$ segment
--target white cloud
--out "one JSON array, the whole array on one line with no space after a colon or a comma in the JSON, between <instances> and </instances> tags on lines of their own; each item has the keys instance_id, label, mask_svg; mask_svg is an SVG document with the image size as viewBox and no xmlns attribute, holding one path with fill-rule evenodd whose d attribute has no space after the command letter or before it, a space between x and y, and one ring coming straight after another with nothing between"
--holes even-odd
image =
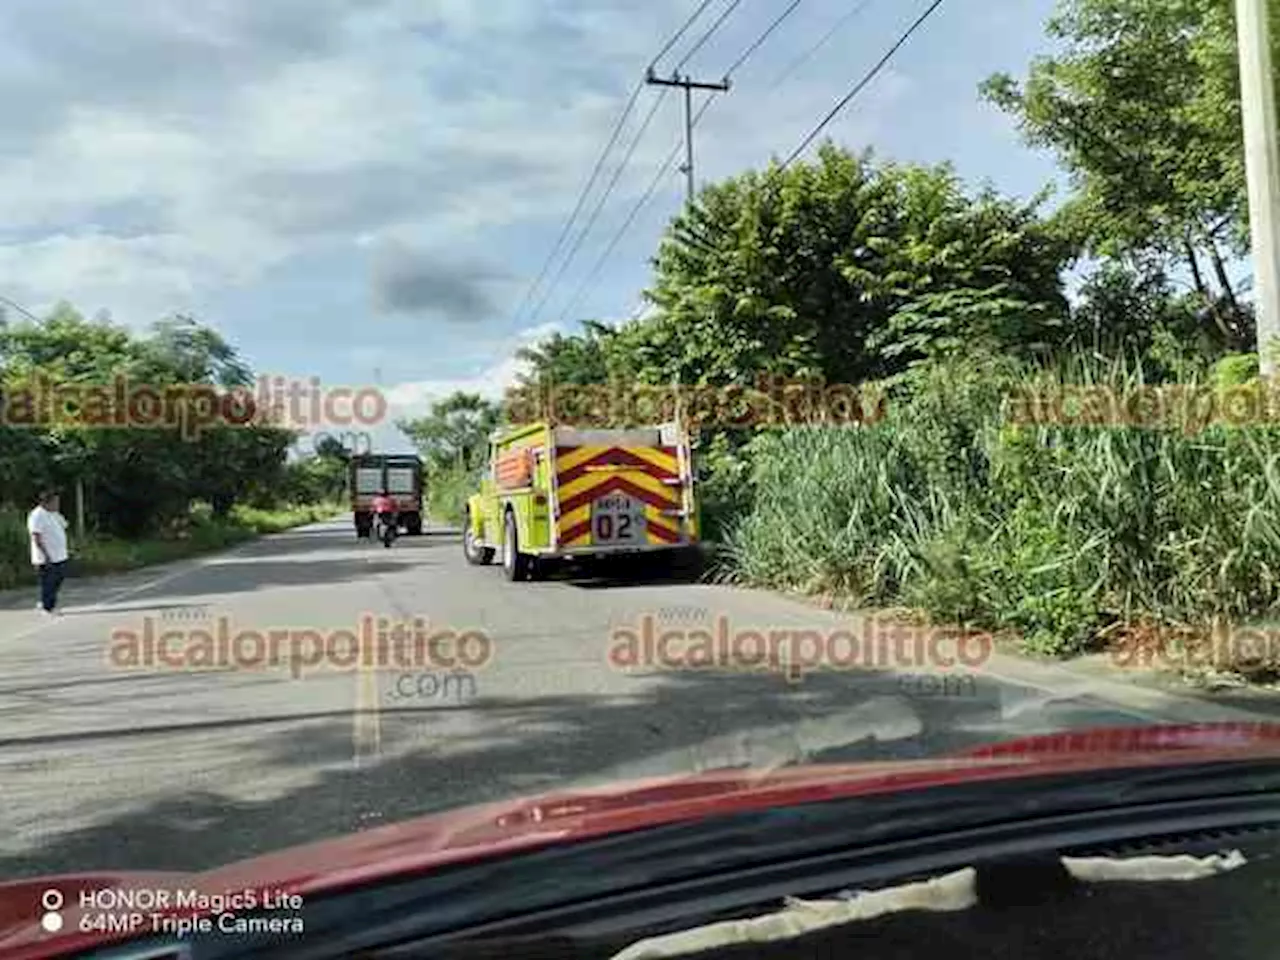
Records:
<instances>
[{"instance_id":1,"label":"white cloud","mask_svg":"<svg viewBox=\"0 0 1280 960\"><path fill-rule=\"evenodd\" d=\"M83 304L101 306L123 301L142 305L153 317L190 308L196 296L193 265L201 258L182 238L174 236L152 236L129 239L86 233L73 236L55 235L29 244L0 246L0 276L9 278L7 286L31 309L46 312L59 300L67 278L73 278Z\"/></svg>"},{"instance_id":2,"label":"white cloud","mask_svg":"<svg viewBox=\"0 0 1280 960\"><path fill-rule=\"evenodd\" d=\"M144 0L11 0L0 9L0 188L0 291L41 305L68 297L87 312L108 307L121 321L143 325L174 309L190 309L236 285L253 284L292 260L342 244L375 248L391 238L423 250L448 249L453 260L520 274L493 297L476 299L476 321L506 319L539 263L512 265L506 230L520 231L519 255L536 262L570 208L642 65L690 11L689 0L638 5L628 0L549 0L545 3L420 0L222 0L180 14ZM833 76L816 60L774 93L761 88L782 66L754 63L697 129L698 178L718 179L788 151L849 82L839 61ZM571 289L681 134L681 97L671 94L565 284ZM830 131L855 146L875 141L904 94L903 79L891 71L882 76ZM747 3L691 66L714 76L773 15ZM657 231L678 202L681 184L673 170L669 185L633 232ZM347 283L368 286L369 257L353 256ZM793 44L786 62L810 40L799 30L770 42ZM650 90L631 122L633 131L655 91ZM840 61L839 44L832 43L824 56Z\"/></svg>"},{"instance_id":3,"label":"white cloud","mask_svg":"<svg viewBox=\"0 0 1280 960\"><path fill-rule=\"evenodd\" d=\"M427 412L431 404L455 392L477 393L491 400L501 400L506 388L515 384L520 374L528 371L527 364L515 356L520 348L535 344L556 333L567 333L566 329L555 323L545 323L520 331L495 351L496 359L472 375L459 377L404 382L383 390L391 410L390 419L419 416Z\"/></svg>"},{"instance_id":4,"label":"white cloud","mask_svg":"<svg viewBox=\"0 0 1280 960\"><path fill-rule=\"evenodd\" d=\"M501 400L507 387L514 385L527 366L515 356L519 348L536 343L553 334L567 332L557 324L546 323L520 331L500 345L495 351L496 359L469 376L402 382L381 390L387 401L387 412L383 421L370 429L368 439L361 438L356 445L378 452L396 453L413 451L412 443L394 425L396 421L416 418L429 413L432 404L456 392L474 393L495 402ZM308 444L304 443L301 448L308 449Z\"/></svg>"},{"instance_id":5,"label":"white cloud","mask_svg":"<svg viewBox=\"0 0 1280 960\"><path fill-rule=\"evenodd\" d=\"M316 244L370 236L396 224L414 225L418 242L448 241L455 250L476 245L478 230L565 210L617 106L621 80L640 66L616 57L668 30L676 0L639 13L611 4L585 14L572 7L446 0L368 0L350 5L226 0L190 18L160 15L143 0L119 0L108 17L86 0L19 3L0 13L0 82L0 104L15 142L0 154L0 199L8 240L0 239L4 288L42 303L68 296L87 309L110 307L125 321L148 322L174 305L256 277ZM115 253L119 279L104 285L98 263L63 254L54 270L48 250L33 249L56 235L64 247L85 233L119 234L128 220L128 236L165 241ZM107 256L100 238L82 242Z\"/></svg>"}]
</instances>

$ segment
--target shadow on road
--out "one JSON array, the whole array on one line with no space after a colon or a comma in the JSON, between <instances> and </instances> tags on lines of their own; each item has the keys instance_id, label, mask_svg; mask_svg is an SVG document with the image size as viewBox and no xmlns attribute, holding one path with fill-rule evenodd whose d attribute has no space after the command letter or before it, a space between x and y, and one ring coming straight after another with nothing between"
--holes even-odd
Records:
<instances>
[{"instance_id":1,"label":"shadow on road","mask_svg":"<svg viewBox=\"0 0 1280 960\"><path fill-rule=\"evenodd\" d=\"M536 699L479 699L465 706L382 713L381 756L353 764L353 719L347 715L284 728L264 726L237 762L247 782L283 766L311 776L307 783L281 796L251 801L204 790L183 791L80 830L51 836L39 851L0 858L0 878L92 869L199 870L285 847L465 805L614 779L637 761L675 756L658 765L665 772L693 769L695 752L711 738L766 757L774 747L787 754L787 736L806 727L819 730L812 762L843 762L938 755L1013 735L1002 722L1001 694L993 681L980 680L968 695L908 697L897 682L873 675L814 675L779 698L780 677L682 672L663 676L624 696L565 696ZM165 736L177 752L188 736L207 746L216 730ZM733 746L714 765L733 765ZM118 740L109 749L128 748Z\"/></svg>"},{"instance_id":2,"label":"shadow on road","mask_svg":"<svg viewBox=\"0 0 1280 960\"><path fill-rule=\"evenodd\" d=\"M333 560L313 559L275 562L258 560L232 561L202 568L198 582L188 593L201 596L262 590L280 587L305 586L320 589L336 583L364 580L381 574L399 572L410 566L426 566L434 562L415 558L411 563L407 559L397 562L395 558L378 553L368 558L360 557ZM178 584L155 587L156 596L177 597L188 595ZM142 596L151 591L141 591Z\"/></svg>"}]
</instances>

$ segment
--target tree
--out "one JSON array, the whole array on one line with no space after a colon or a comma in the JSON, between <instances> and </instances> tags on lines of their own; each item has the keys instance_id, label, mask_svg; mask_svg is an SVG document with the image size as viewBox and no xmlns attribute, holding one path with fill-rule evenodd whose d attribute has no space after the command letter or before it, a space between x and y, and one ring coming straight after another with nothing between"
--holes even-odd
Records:
<instances>
[{"instance_id":1,"label":"tree","mask_svg":"<svg viewBox=\"0 0 1280 960\"><path fill-rule=\"evenodd\" d=\"M202 326L188 316L179 315L158 322L152 328L151 335L144 345L144 350L172 375L187 383L215 384L226 388L250 385L253 381L252 372L220 334L210 328Z\"/></svg>"},{"instance_id":2,"label":"tree","mask_svg":"<svg viewBox=\"0 0 1280 960\"><path fill-rule=\"evenodd\" d=\"M814 162L750 172L704 190L697 203L674 221L660 247L650 299L658 309L651 318L624 326L605 341L608 368L651 382L716 383L751 381L761 372L786 377L820 377L829 382L859 382L894 374L930 356L989 345L1000 350L1029 351L1055 344L1064 334L1065 303L1059 273L1072 254L1069 245L1037 215L1038 200L1026 205L1003 199L988 190L969 196L948 165L931 168L875 163L870 155L856 156L827 143Z\"/></svg>"},{"instance_id":3,"label":"tree","mask_svg":"<svg viewBox=\"0 0 1280 960\"><path fill-rule=\"evenodd\" d=\"M1237 59L1232 0L1063 0L1046 30L1063 51L1035 59L1022 85L1000 73L983 83L983 95L1015 117L1028 144L1051 149L1072 179L1077 192L1060 213L1059 222L1092 254L1123 259L1129 269L1153 275L1175 264L1189 273L1211 333L1225 350L1250 347L1254 338L1251 310L1239 298L1227 271L1227 259L1247 250L1248 232ZM1273 23L1280 14L1280 0L1271 0ZM1280 57L1280 30L1271 35Z\"/></svg>"},{"instance_id":4,"label":"tree","mask_svg":"<svg viewBox=\"0 0 1280 960\"><path fill-rule=\"evenodd\" d=\"M577 385L591 385L605 382L609 375L609 343L617 332L612 326L598 321L586 320L581 334L568 335L557 333L535 345L523 348L517 354L517 358L529 364L533 372L519 376L520 386L531 386L538 381Z\"/></svg>"},{"instance_id":5,"label":"tree","mask_svg":"<svg viewBox=\"0 0 1280 960\"><path fill-rule=\"evenodd\" d=\"M205 499L223 516L237 500L278 480L293 434L267 426L214 423L195 436L166 412L179 411L188 386L208 388L219 398L226 387L252 382L251 372L218 334L185 317L158 324L148 337L139 337L105 319L89 321L64 303L44 321L0 326L0 388L4 389L5 418L0 429L0 492L25 502L38 486L80 484L86 491L90 519L101 529L135 537L187 512L193 499ZM139 388L154 390L167 406L150 424L138 423L137 412L120 409L117 385L133 392ZM50 419L53 409L38 399L60 395L72 397L63 415Z\"/></svg>"},{"instance_id":6,"label":"tree","mask_svg":"<svg viewBox=\"0 0 1280 960\"><path fill-rule=\"evenodd\" d=\"M408 436L427 462L429 469L440 470L455 469L470 470L478 466L487 449L488 439L500 420L499 406L479 395L459 391L433 404L428 416L396 423L397 427Z\"/></svg>"}]
</instances>

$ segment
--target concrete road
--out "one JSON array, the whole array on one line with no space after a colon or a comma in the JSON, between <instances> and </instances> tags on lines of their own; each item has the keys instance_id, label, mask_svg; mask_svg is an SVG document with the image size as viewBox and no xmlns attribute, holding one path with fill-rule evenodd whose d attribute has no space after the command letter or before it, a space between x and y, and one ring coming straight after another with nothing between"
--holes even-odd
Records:
<instances>
[{"instance_id":1,"label":"concrete road","mask_svg":"<svg viewBox=\"0 0 1280 960\"><path fill-rule=\"evenodd\" d=\"M510 584L498 569L466 566L457 536L444 530L398 541L391 550L355 539L348 521L334 521L257 541L220 555L114 578L68 583L63 618L43 619L28 593L0 593L0 879L90 868L197 870L273 849L474 802L619 779L738 765L924 756L1013 736L1086 725L1257 718L1238 710L1068 670L993 655L975 670L940 670L926 662L893 671L839 668L812 671L795 683L774 669L619 669L608 658L621 630L640 629L646 615L666 630L850 630L864 641L871 626L771 594L706 584L563 573L545 582ZM475 631L469 644L488 642L489 659L472 670L318 665L295 679L288 666L254 670L242 664L196 671L162 663L120 665L127 634L170 633L169 658L222 631L297 631L358 631L363 616L430 621L427 633ZM432 648L440 656L460 652L447 644Z\"/></svg>"}]
</instances>

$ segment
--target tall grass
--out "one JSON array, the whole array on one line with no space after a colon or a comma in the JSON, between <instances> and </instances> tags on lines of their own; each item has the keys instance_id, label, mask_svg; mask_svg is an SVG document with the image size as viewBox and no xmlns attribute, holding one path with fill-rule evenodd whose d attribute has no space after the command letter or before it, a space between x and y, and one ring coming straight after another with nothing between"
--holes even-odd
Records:
<instances>
[{"instance_id":1,"label":"tall grass","mask_svg":"<svg viewBox=\"0 0 1280 960\"><path fill-rule=\"evenodd\" d=\"M733 526L725 547L731 570L744 581L803 591L841 591L863 604L901 603L922 609L938 619L1020 631L1028 648L1053 654L1087 650L1107 625L1147 617L1185 624L1274 614L1280 604L1280 428L1212 426L1200 431L1122 426L1013 425L1005 421L1008 397L1015 385L1059 382L1106 384L1122 395L1144 384L1141 365L1074 357L1049 369L1020 369L996 362L929 369L896 386L887 416L872 428L797 428L753 443L752 503Z\"/></svg>"},{"instance_id":2,"label":"tall grass","mask_svg":"<svg viewBox=\"0 0 1280 960\"><path fill-rule=\"evenodd\" d=\"M428 513L433 519L456 525L461 524L468 497L478 489L480 471L457 466L432 469L426 479L426 504Z\"/></svg>"}]
</instances>

